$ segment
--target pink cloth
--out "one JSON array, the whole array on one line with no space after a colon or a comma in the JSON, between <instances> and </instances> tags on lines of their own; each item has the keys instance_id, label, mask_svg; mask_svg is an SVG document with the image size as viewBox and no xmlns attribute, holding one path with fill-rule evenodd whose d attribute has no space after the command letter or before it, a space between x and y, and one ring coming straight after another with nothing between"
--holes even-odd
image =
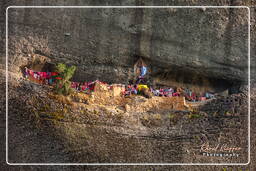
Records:
<instances>
[{"instance_id":1,"label":"pink cloth","mask_svg":"<svg viewBox=\"0 0 256 171\"><path fill-rule=\"evenodd\" d=\"M177 96L181 95L177 92L175 93L173 93L172 96Z\"/></svg>"},{"instance_id":2,"label":"pink cloth","mask_svg":"<svg viewBox=\"0 0 256 171\"><path fill-rule=\"evenodd\" d=\"M28 69L28 72L30 76L34 76L34 72L32 70Z\"/></svg>"},{"instance_id":3,"label":"pink cloth","mask_svg":"<svg viewBox=\"0 0 256 171\"><path fill-rule=\"evenodd\" d=\"M202 101L205 101L206 99L206 97L200 97L201 102Z\"/></svg>"}]
</instances>

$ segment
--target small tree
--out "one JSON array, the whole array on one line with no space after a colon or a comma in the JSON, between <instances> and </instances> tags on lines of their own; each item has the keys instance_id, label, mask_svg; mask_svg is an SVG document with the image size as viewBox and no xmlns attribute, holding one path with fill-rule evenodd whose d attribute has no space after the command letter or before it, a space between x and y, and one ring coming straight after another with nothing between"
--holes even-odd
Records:
<instances>
[{"instance_id":1,"label":"small tree","mask_svg":"<svg viewBox=\"0 0 256 171\"><path fill-rule=\"evenodd\" d=\"M60 79L57 80L55 87L55 92L59 94L68 95L72 92L71 86L71 82L69 81L72 77L73 76L76 69L76 67L74 66L69 67L64 64L60 63L56 65L56 72L60 73L59 74Z\"/></svg>"}]
</instances>

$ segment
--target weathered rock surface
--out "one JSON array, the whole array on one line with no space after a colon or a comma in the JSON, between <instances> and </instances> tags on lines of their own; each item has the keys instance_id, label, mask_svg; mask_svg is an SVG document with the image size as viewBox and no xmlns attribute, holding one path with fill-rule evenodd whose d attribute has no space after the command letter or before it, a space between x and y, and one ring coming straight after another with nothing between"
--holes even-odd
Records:
<instances>
[{"instance_id":1,"label":"weathered rock surface","mask_svg":"<svg viewBox=\"0 0 256 171\"><path fill-rule=\"evenodd\" d=\"M169 38L174 38L167 34L169 29L163 29L162 25L168 25L168 23L159 22L159 29L167 31L159 34L165 36L162 42L156 39L156 30L152 29L154 36L147 30L143 31L144 25L140 27L131 26L131 29L126 29L127 33L120 35L113 35L109 29L101 29L106 24L114 30L114 26L120 29L124 28L113 22L117 18L122 18L122 15L108 18L104 24L101 20L87 20L94 18L98 14L79 12L74 12L62 10L66 14L64 15L57 10L49 13L41 10L40 14L34 15L33 9L26 12L21 10L20 15L12 18L13 21L20 21L20 23L9 23L14 28L9 28L12 34L10 38L13 45L18 47L10 46L10 70L16 71L21 64L25 64L32 59L29 54L46 56L54 62L60 61L75 64L79 62L79 69L82 69L81 73L77 73L77 79L84 79L84 75L88 79L95 79L94 75L104 81L105 77L108 81L126 81L127 73L132 72L130 69L133 64L135 55L141 55L146 58L156 67L151 69L157 71L165 68L167 75L173 76L173 72L169 72L169 67L174 68L175 66L187 69L186 65L196 67L187 73L196 72L203 73L205 69L195 60L193 65L185 62L180 56L190 56L191 52L191 59L196 59L198 53L203 62L219 68L219 72L215 68L211 68L204 74L209 77L216 76L223 79L232 80L237 75L237 80L244 80L240 77L247 74L243 62L239 63L237 68L222 52L225 50L225 54L235 57L234 53L238 52L237 62L242 59L246 59L246 56L240 56L246 48L242 43L246 37L241 35L243 29L232 25L241 23L244 19L235 18L241 13L233 13L229 11L223 12L223 16L228 17L228 21L220 17L218 21L212 18L216 13L209 13L208 9L189 14L203 13L208 13L209 21L201 20L211 24L212 19L214 23L202 28L202 32L209 28L213 28L216 32L210 34L213 41L221 41L216 43L216 47L212 47L216 52L210 50L207 44L197 51L193 51L195 47L194 43L204 41L202 36L195 35L191 37L201 41L191 41L189 36L184 40L177 36L173 42L169 42ZM17 146L13 151L13 156L20 159L29 160L35 159L39 161L69 161L76 158L71 155L72 151L68 151L63 145L66 139L58 139L64 135L71 140L77 138L76 143L67 145L76 145L85 151L92 148L85 149L81 148L89 144L83 145L80 140L86 137L77 134L73 135L71 130L81 132L88 129L80 124L69 123L65 123L55 130L46 125L42 132L35 128L21 116L16 117L16 113L12 111L12 122L15 126L11 132L13 147ZM255 25L255 1L224 0L212 1L208 0L204 1L192 0L167 1L163 0L155 1L137 1L133 0L123 1L110 1L106 2L96 1L61 1L57 0L52 2L33 0L29 1L5 1L0 1L1 12L0 19L0 54L2 63L0 68L4 68L5 58L5 8L9 5L251 5L251 49L252 79L255 79L255 67L256 61L255 40L256 36ZM1 149L1 170L105 170L190 170L222 170L225 168L239 170L255 170L255 153L254 155L256 141L255 136L255 129L251 129L251 163L247 166L232 166L228 167L224 166L153 166L41 166L8 166L5 162L5 147ZM247 133L245 128L242 132L241 127L246 125L243 119L221 116L217 118L220 119L224 127L234 125L226 130L230 135L222 134L219 137L234 137L233 141L237 140L235 135L241 138L236 143L246 143L244 137ZM131 145L135 144L137 148L149 147L153 147L163 153L169 145L164 141L154 144L155 140L150 137L147 140L140 143L134 138L133 144L130 144L129 138L124 138L121 142ZM110 142L119 143L116 137L121 135L114 135L114 131L108 130L109 134L106 134L104 129L93 129L89 128L91 135L96 135L99 131ZM256 100L255 99L256 86L252 84L251 97L251 125L255 125ZM1 75L1 113L5 114L5 99L4 95L5 85L2 79L5 75ZM80 26L80 17L94 25L84 32L84 28ZM95 41L86 37L86 31L94 32L93 29L102 31L100 35L94 35ZM171 26L172 31L184 38L183 34L189 35L183 27L179 29ZM193 25L197 21L193 20L193 15L189 15L173 11L173 17L177 14L185 15L192 20L185 20ZM5 136L5 117L1 117L1 137ZM113 57L107 53L107 49L114 50L116 42L123 51L115 50ZM107 159L109 150L103 143L101 148L106 150L102 157ZM215 131L220 129L206 130L206 134L215 139L211 134L216 135ZM225 36L222 38L218 39L219 31L225 32L225 35L232 35L235 37ZM208 123L212 126L216 125L217 120L213 116ZM173 145L177 150L182 149L187 149L186 146L180 147L179 142ZM46 21L47 16L51 16L51 23L40 23L41 20ZM123 46L128 42L135 40L135 45ZM127 39L122 39L117 36L129 37L126 35L137 35ZM173 52L165 51L168 44L172 48ZM78 15L77 20L71 20L71 15ZM228 26L233 30L229 33L224 31ZM187 160L185 155L180 154L179 159ZM223 62L218 58L214 60L213 56L223 57ZM200 28L197 23L191 31ZM21 96L17 96L12 100L17 102ZM2 147L5 146L4 138L0 142ZM146 46L154 41L154 47ZM80 154L78 149L76 152L78 160ZM184 52L178 51L185 45ZM73 30L73 28L80 29L80 33ZM166 65L165 59L172 59ZM182 21L176 21L184 23L188 28L189 24ZM167 56L164 52L172 54L172 57ZM141 21L147 21L148 24L149 19L145 18ZM50 132L53 134L50 136L44 132ZM88 151L92 154L100 151ZM108 39L108 34L115 39ZM203 53L208 58L201 58ZM195 128L200 128L200 121ZM133 33L132 31L138 29L140 31ZM95 45L102 47L98 50ZM161 14L160 10L154 14ZM214 45L215 43L210 41L209 44ZM173 59L177 57L177 64ZM152 151L147 150L148 153L153 154ZM152 48L155 52L149 53ZM153 41L147 39L154 37ZM155 21L158 16L153 16ZM62 130L67 130L65 135ZM17 157L17 152L22 155ZM99 18L103 17L103 11ZM234 52L234 46L238 48ZM159 58L157 52L161 52ZM94 56L93 53L100 54ZM137 19L138 23L142 20ZM147 31L148 36L144 35ZM237 40L242 40L242 42L238 42ZM150 47L149 50L144 47ZM59 130L60 134L56 135ZM119 73L118 77L114 77ZM15 107L11 110L15 111ZM241 118L245 118L244 114ZM104 53L104 56L99 55ZM242 39L237 38L241 36ZM96 158L99 156L92 156ZM27 149L22 151L21 149ZM241 47L236 46L241 45Z\"/></svg>"},{"instance_id":2,"label":"weathered rock surface","mask_svg":"<svg viewBox=\"0 0 256 171\"><path fill-rule=\"evenodd\" d=\"M206 8L182 9L136 9L132 8L126 9L122 8L108 9L63 9L57 8L45 9L11 8L8 10L9 16L9 57L10 69L15 69L31 60L32 56L42 55L47 57L53 62L63 62L78 66L75 80L90 80L99 79L110 82L126 82L133 77L133 65L139 55L143 57L150 66L151 74L152 78L160 80L170 79L178 82L187 83L201 82L207 86L202 80L207 79L211 86L216 81L246 82L248 73L248 8L222 9ZM138 5L136 0L134 3Z\"/></svg>"},{"instance_id":3,"label":"weathered rock surface","mask_svg":"<svg viewBox=\"0 0 256 171\"><path fill-rule=\"evenodd\" d=\"M223 102L220 99L205 106L193 116L190 111L175 111L162 108L163 110L140 111L132 112L127 115L124 114L126 108L112 110L110 107L101 103L95 108L97 104L88 104L73 101L76 105L66 104L61 98L51 99L49 87L36 84L19 78L14 74L10 74L9 91L8 130L9 134L8 138L9 148L9 162L171 162L246 162L247 160L247 106L247 97L243 95L239 96L233 96L239 100L230 102L233 98ZM231 158L203 157L200 151L200 145L206 142L210 142L214 144L221 143L225 143L243 147L239 158ZM134 101L138 106L152 100L137 96ZM1 90L4 90L4 84L1 84ZM232 109L232 106L235 110L226 111ZM2 97L5 93L0 93ZM4 103L3 97L1 103ZM88 97L78 96L82 98Z\"/></svg>"}]
</instances>

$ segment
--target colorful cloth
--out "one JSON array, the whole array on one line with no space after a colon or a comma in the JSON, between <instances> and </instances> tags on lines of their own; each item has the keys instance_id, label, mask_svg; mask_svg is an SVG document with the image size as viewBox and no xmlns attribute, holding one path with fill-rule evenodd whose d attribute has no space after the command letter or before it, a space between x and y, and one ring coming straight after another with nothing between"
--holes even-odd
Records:
<instances>
[{"instance_id":1,"label":"colorful cloth","mask_svg":"<svg viewBox=\"0 0 256 171\"><path fill-rule=\"evenodd\" d=\"M173 90L172 88L168 89L164 89L163 91L163 95L168 97L172 96Z\"/></svg>"},{"instance_id":2,"label":"colorful cloth","mask_svg":"<svg viewBox=\"0 0 256 171\"><path fill-rule=\"evenodd\" d=\"M32 70L28 69L28 72L30 76L34 76L34 72Z\"/></svg>"},{"instance_id":3,"label":"colorful cloth","mask_svg":"<svg viewBox=\"0 0 256 171\"><path fill-rule=\"evenodd\" d=\"M140 91L143 89L148 89L148 86L143 84L139 84L137 88L139 92Z\"/></svg>"},{"instance_id":4,"label":"colorful cloth","mask_svg":"<svg viewBox=\"0 0 256 171\"><path fill-rule=\"evenodd\" d=\"M200 97L199 100L201 101L205 101L206 99L206 97Z\"/></svg>"},{"instance_id":5,"label":"colorful cloth","mask_svg":"<svg viewBox=\"0 0 256 171\"><path fill-rule=\"evenodd\" d=\"M172 96L180 96L180 93L178 92L174 93L173 92Z\"/></svg>"},{"instance_id":6,"label":"colorful cloth","mask_svg":"<svg viewBox=\"0 0 256 171\"><path fill-rule=\"evenodd\" d=\"M160 91L158 90L152 90L152 91L155 96L159 96L160 95Z\"/></svg>"},{"instance_id":7,"label":"colorful cloth","mask_svg":"<svg viewBox=\"0 0 256 171\"><path fill-rule=\"evenodd\" d=\"M95 86L95 82L90 82L89 81L88 86L91 91L93 91Z\"/></svg>"},{"instance_id":8,"label":"colorful cloth","mask_svg":"<svg viewBox=\"0 0 256 171\"><path fill-rule=\"evenodd\" d=\"M56 77L57 79L61 79L62 78L58 77L58 73L56 72L39 72L31 70L32 69L25 68L25 76L27 77L29 76L40 81L43 84L51 84L55 81Z\"/></svg>"}]
</instances>

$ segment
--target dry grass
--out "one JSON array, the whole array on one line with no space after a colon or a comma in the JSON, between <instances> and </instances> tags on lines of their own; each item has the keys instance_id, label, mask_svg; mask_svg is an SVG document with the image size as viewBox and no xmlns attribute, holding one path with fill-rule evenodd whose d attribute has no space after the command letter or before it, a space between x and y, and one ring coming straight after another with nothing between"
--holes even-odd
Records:
<instances>
[{"instance_id":1,"label":"dry grass","mask_svg":"<svg viewBox=\"0 0 256 171\"><path fill-rule=\"evenodd\" d=\"M140 117L141 123L145 126L150 127L161 126L162 124L162 116L159 114L143 114L141 118Z\"/></svg>"}]
</instances>

